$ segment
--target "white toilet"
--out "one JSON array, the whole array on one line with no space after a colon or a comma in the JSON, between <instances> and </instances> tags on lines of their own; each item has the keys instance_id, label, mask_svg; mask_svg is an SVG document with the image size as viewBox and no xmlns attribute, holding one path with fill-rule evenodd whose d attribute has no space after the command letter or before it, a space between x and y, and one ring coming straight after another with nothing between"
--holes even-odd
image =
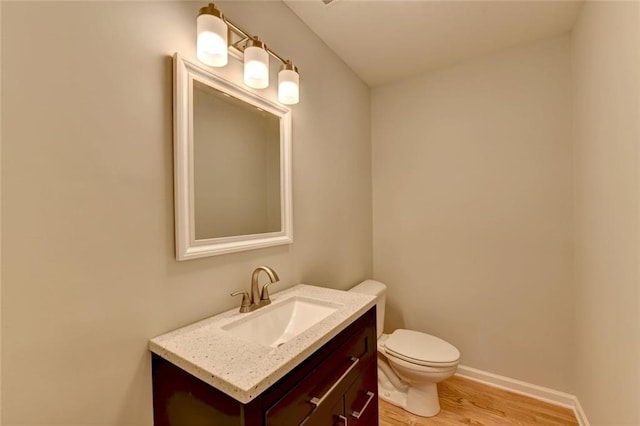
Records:
<instances>
[{"instance_id":1,"label":"white toilet","mask_svg":"<svg viewBox=\"0 0 640 426\"><path fill-rule=\"evenodd\" d=\"M399 329L390 334L383 334L386 297L386 285L373 280L367 280L353 287L350 291L376 296L378 345L378 383L379 397L416 415L427 417L435 416L440 410L436 384L452 376L456 371L461 356L457 348L442 339L416 331Z\"/></svg>"}]
</instances>

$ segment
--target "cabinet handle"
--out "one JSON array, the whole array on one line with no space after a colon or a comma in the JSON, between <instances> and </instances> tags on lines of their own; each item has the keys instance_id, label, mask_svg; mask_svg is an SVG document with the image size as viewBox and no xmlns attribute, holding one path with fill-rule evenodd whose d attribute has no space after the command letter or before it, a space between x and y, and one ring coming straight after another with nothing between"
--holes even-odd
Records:
<instances>
[{"instance_id":1,"label":"cabinet handle","mask_svg":"<svg viewBox=\"0 0 640 426\"><path fill-rule=\"evenodd\" d=\"M359 411L353 411L351 415L355 418L358 419L360 418L375 395L373 392L369 391L365 394L369 397L368 398L365 404L361 410Z\"/></svg>"},{"instance_id":2,"label":"cabinet handle","mask_svg":"<svg viewBox=\"0 0 640 426\"><path fill-rule=\"evenodd\" d=\"M351 357L350 359L352 363L349 367L338 379L322 397L318 398L319 397L314 397L310 400L311 404L317 406L321 405L324 401L334 390L342 381L355 367L359 363L359 358Z\"/></svg>"},{"instance_id":3,"label":"cabinet handle","mask_svg":"<svg viewBox=\"0 0 640 426\"><path fill-rule=\"evenodd\" d=\"M348 426L348 419L344 416L340 415L339 414L338 419L344 422L344 426Z\"/></svg>"}]
</instances>

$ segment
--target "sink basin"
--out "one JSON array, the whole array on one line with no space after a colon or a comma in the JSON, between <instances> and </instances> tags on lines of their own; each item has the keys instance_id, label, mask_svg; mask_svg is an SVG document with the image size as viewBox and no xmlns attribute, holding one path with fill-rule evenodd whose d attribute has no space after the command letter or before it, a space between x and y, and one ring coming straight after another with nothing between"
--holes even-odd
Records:
<instances>
[{"instance_id":1,"label":"sink basin","mask_svg":"<svg viewBox=\"0 0 640 426\"><path fill-rule=\"evenodd\" d=\"M343 305L297 296L280 303L268 306L257 311L244 318L223 326L222 329L240 338L274 348L280 346L311 327L338 310Z\"/></svg>"}]
</instances>

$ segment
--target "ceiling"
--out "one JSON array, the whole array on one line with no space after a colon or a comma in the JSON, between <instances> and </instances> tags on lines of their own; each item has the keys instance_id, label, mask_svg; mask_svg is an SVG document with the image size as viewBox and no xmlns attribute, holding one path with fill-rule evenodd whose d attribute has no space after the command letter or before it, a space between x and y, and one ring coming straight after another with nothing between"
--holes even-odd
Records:
<instances>
[{"instance_id":1,"label":"ceiling","mask_svg":"<svg viewBox=\"0 0 640 426\"><path fill-rule=\"evenodd\" d=\"M304 22L369 86L376 86L449 65L464 59L492 51L563 34L571 30L582 6L582 0L562 1L484 1L480 0L466 1L444 0L437 1L417 0L335 0L327 6L322 0L282 0Z\"/></svg>"}]
</instances>

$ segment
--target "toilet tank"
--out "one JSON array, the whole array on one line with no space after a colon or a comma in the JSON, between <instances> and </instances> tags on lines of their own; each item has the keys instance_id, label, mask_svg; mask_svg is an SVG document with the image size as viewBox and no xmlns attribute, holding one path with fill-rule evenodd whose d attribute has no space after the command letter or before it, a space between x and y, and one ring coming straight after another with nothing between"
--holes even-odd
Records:
<instances>
[{"instance_id":1,"label":"toilet tank","mask_svg":"<svg viewBox=\"0 0 640 426\"><path fill-rule=\"evenodd\" d=\"M375 296L376 297L377 319L377 332L378 338L383 333L384 327L385 308L386 300L386 285L380 282L373 280L366 280L351 288L349 291L359 293Z\"/></svg>"}]
</instances>

